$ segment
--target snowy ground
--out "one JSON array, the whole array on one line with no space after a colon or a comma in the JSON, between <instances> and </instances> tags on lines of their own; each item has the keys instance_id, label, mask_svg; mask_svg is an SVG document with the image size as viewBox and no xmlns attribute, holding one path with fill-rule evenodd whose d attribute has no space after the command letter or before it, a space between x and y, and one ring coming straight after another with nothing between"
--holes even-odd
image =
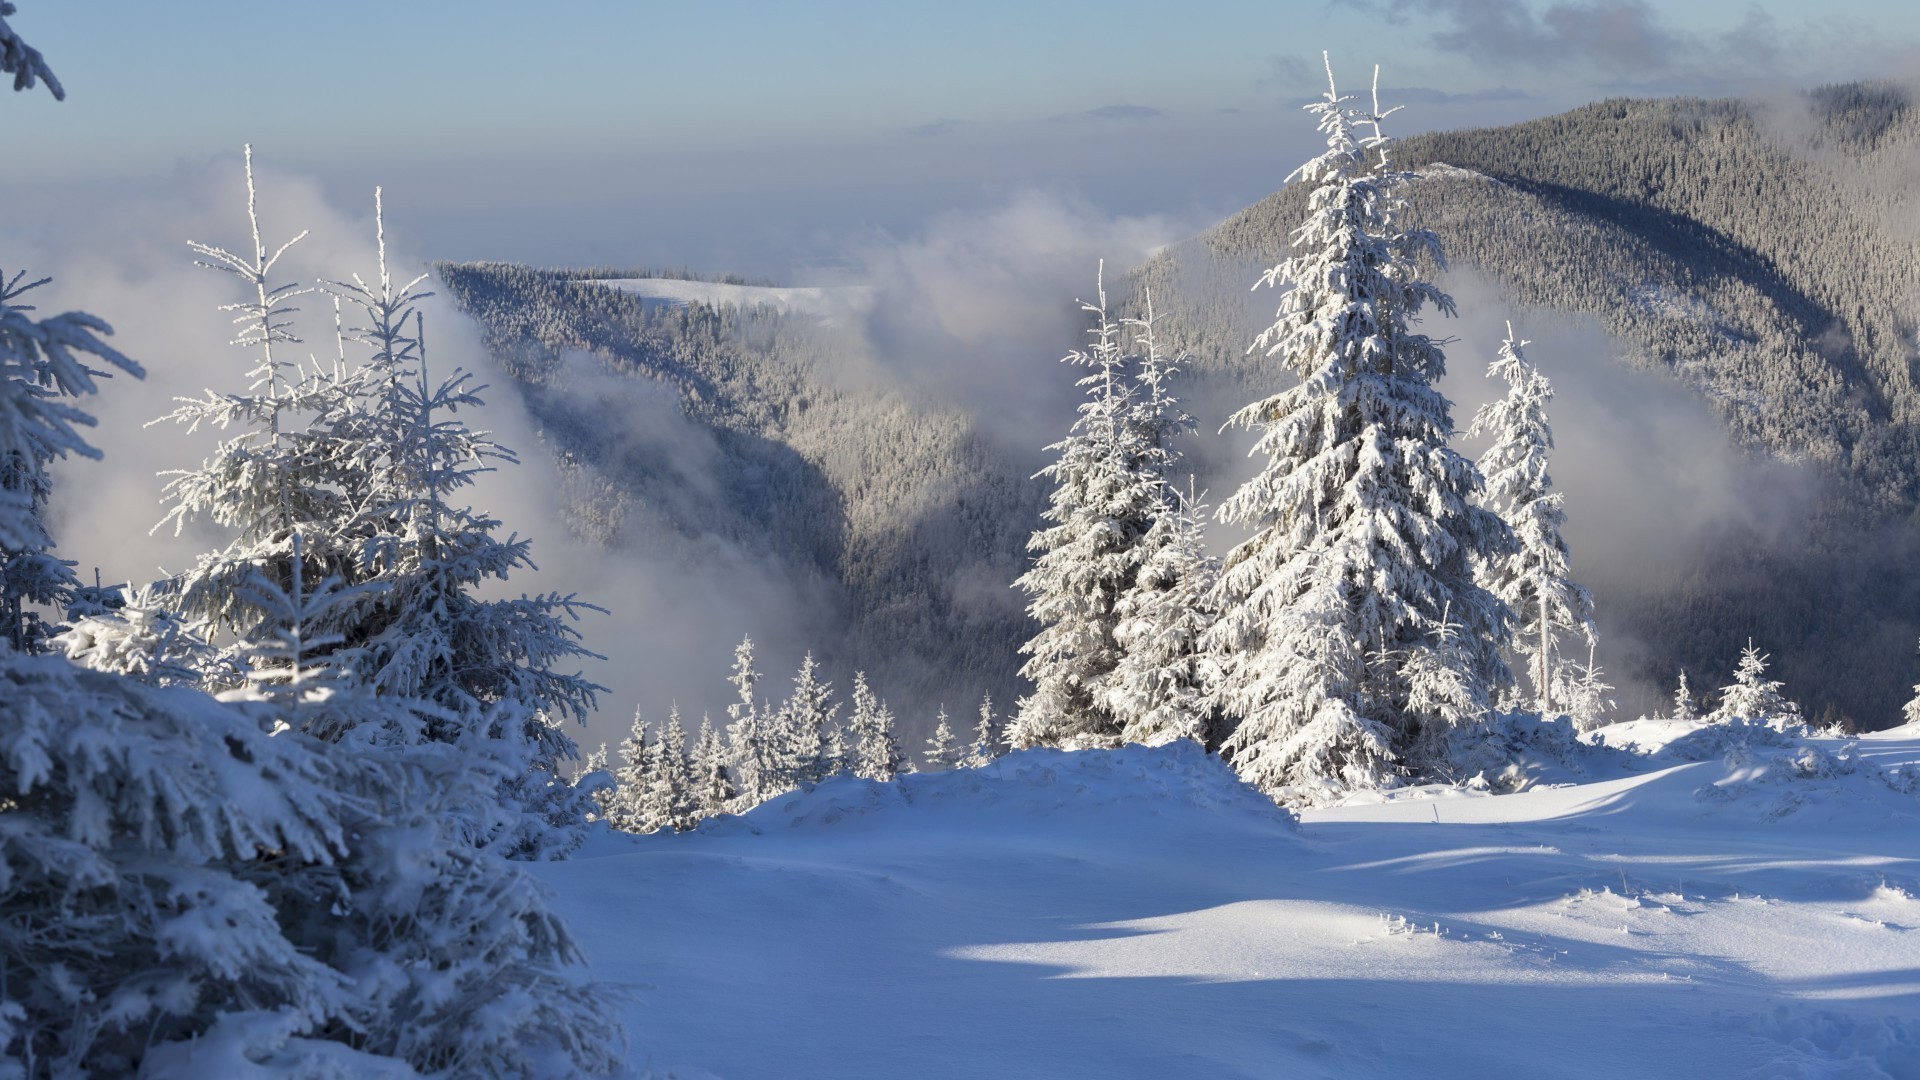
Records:
<instances>
[{"instance_id":1,"label":"snowy ground","mask_svg":"<svg viewBox=\"0 0 1920 1080\"><path fill-rule=\"evenodd\" d=\"M1017 753L985 769L909 777L896 786L840 779L682 837L601 837L584 857L540 869L602 978L632 985L633 1076L772 1078L1920 1077L1920 797L1920 727L1843 742L1637 723L1608 733L1657 752L1649 759L1598 747L1573 766L1586 782L1499 796L1433 790L1307 813L1297 824L1192 748Z\"/></svg>"},{"instance_id":2,"label":"snowy ground","mask_svg":"<svg viewBox=\"0 0 1920 1080\"><path fill-rule=\"evenodd\" d=\"M814 314L832 322L858 322L871 312L873 301L873 289L859 286L829 287L797 287L751 286L664 278L597 279L589 282L635 294L650 303L672 304L703 303L713 306L770 306L786 311Z\"/></svg>"}]
</instances>

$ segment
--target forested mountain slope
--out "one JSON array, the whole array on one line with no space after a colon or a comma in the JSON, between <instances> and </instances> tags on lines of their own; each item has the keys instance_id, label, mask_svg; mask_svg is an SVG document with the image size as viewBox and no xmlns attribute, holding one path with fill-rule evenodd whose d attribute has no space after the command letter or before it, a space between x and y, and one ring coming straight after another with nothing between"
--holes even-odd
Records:
<instances>
[{"instance_id":1,"label":"forested mountain slope","mask_svg":"<svg viewBox=\"0 0 1920 1080\"><path fill-rule=\"evenodd\" d=\"M551 272L499 264L442 264L437 273L458 304L481 323L491 353L522 395L569 479L570 525L618 558L644 547L650 558L678 558L694 576L717 544L776 569L808 603L805 642L839 679L861 668L916 731L942 701L961 716L986 692L1009 704L1016 690L1014 645L1029 633L1013 581L1024 565L1024 547L1045 491L996 453L966 414L918 398L861 367L861 328L825 321L805 311L650 303L641 295ZM659 612L660 625L702 619L701 612ZM785 693L786 672L769 669L769 695ZM728 629L731 635L768 633L765 621ZM614 655L643 643L609 643Z\"/></svg>"},{"instance_id":2,"label":"forested mountain slope","mask_svg":"<svg viewBox=\"0 0 1920 1080\"><path fill-rule=\"evenodd\" d=\"M1595 581L1603 626L1626 631L1634 647L1613 657L1616 676L1669 685L1679 667L1716 686L1749 635L1774 653L1790 689L1820 712L1829 704L1873 727L1889 723L1915 680L1914 512L1920 496L1920 394L1913 373L1920 280L1913 180L1920 159L1920 112L1894 87L1853 85L1819 90L1798 105L1688 100L1614 100L1512 127L1424 135L1397 143L1394 161L1423 175L1409 192L1417 218L1441 236L1453 267L1487 277L1505 294L1524 328L1530 308L1591 317L1621 342L1618 362L1662 374L1706 401L1744 451L1794 464L1811 499L1788 528L1727 527L1701 550L1673 552L1676 563L1619 580ZM1138 274L1166 315L1167 337L1196 352L1198 368L1250 389L1271 386L1272 375L1244 353L1253 333L1271 319L1273 295L1246 291L1260 269L1278 259L1304 210L1304 193L1289 187L1153 261ZM1453 370L1475 376L1488 357L1453 350ZM1572 515L1619 513L1620 507L1570 505Z\"/></svg>"},{"instance_id":3,"label":"forested mountain slope","mask_svg":"<svg viewBox=\"0 0 1920 1080\"><path fill-rule=\"evenodd\" d=\"M1783 463L1800 498L1781 512L1722 522L1704 542L1676 543L1658 564L1594 577L1606 665L1628 715L1652 706L1684 667L1698 689L1721 685L1749 636L1775 657L1776 671L1816 718L1831 706L1868 727L1892 723L1920 673L1913 657L1920 595L1913 516L1920 502L1920 390L1913 379L1920 286L1914 183L1920 156L1920 115L1894 87L1852 86L1820 90L1799 103L1613 100L1513 127L1425 135L1396 144L1396 163L1424 173L1411 191L1415 214L1441 235L1453 266L1495 283L1524 331L1540 310L1590 318L1615 337L1619 355L1585 361L1652 371L1707 403L1745 454ZM475 318L573 476L576 529L615 548L674 539L724 542L783 566L821 599L815 647L833 667L864 667L913 729L916 709L985 690L1009 704L1027 625L1011 588L1046 493L965 411L876 374L860 327L791 311L652 304L570 273L473 263L438 267L449 292ZM1277 300L1247 286L1281 255L1303 210L1303 194L1286 188L1201 236L1163 252L1131 278L1151 288L1163 341L1195 353L1194 398L1237 405L1274 387L1276 375L1244 351ZM1218 408L1196 407L1204 433L1190 444L1200 485L1221 494L1244 468L1236 448L1210 435ZM646 380L658 398L638 413L585 385L595 379ZM1035 378L1067 379L1054 359L1074 342L1034 356ZM1454 372L1475 378L1489 357L1454 348ZM1622 508L1572 504L1573 523Z\"/></svg>"}]
</instances>

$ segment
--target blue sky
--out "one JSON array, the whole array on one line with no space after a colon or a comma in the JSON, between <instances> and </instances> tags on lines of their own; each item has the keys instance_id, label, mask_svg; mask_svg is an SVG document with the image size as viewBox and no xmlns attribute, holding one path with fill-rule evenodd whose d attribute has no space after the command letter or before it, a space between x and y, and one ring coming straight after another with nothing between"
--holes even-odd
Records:
<instances>
[{"instance_id":1,"label":"blue sky","mask_svg":"<svg viewBox=\"0 0 1920 1080\"><path fill-rule=\"evenodd\" d=\"M23 0L13 25L45 53L71 92L68 102L20 95L7 103L8 154L0 157L0 192L193 169L251 139L264 157L313 173L344 194L379 182L422 209L413 222L433 254L560 261L740 261L767 270L826 251L850 229L909 229L946 205L981 204L1027 186L1064 190L1117 213L1222 214L1273 189L1313 141L1294 105L1318 90L1323 46L1355 90L1379 61L1404 132L1538 116L1616 93L1749 93L1910 68L1920 17L1905 0L1832 0L1816 5L1713 0L1655 6L1633 0L1352 0L1302 3L1195 0L1183 4L970 2L654 3L342 0L308 5L241 0ZM608 229L609 214L647 210L653 223ZM717 221L703 243L690 221Z\"/></svg>"}]
</instances>

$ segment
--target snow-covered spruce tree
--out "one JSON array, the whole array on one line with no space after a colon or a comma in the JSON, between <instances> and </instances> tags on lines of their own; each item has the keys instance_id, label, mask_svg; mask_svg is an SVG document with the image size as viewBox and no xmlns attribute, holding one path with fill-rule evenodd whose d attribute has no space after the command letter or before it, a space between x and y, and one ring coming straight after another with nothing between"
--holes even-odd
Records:
<instances>
[{"instance_id":1,"label":"snow-covered spruce tree","mask_svg":"<svg viewBox=\"0 0 1920 1080\"><path fill-rule=\"evenodd\" d=\"M83 442L51 440L35 427L21 427L14 446L0 455L0 503L10 509L11 524L0 538L0 634L15 651L40 652L59 627L37 608L64 609L80 587L70 562L54 555L42 515L53 488L47 465L70 452L97 457ZM141 367L100 340L109 329L104 322L82 312L70 312L35 322L28 314L36 309L20 298L50 279L24 281L26 274L17 271L10 279L0 273L0 376L22 400L39 397L48 411L62 414L70 424L92 422L56 399L94 392L96 379L110 375L111 367L142 377ZM104 366L94 367L84 359L95 356Z\"/></svg>"},{"instance_id":2,"label":"snow-covered spruce tree","mask_svg":"<svg viewBox=\"0 0 1920 1080\"><path fill-rule=\"evenodd\" d=\"M944 707L938 711L935 730L927 741L927 749L922 753L926 771L944 771L961 767L966 752L957 739L952 729Z\"/></svg>"},{"instance_id":3,"label":"snow-covered spruce tree","mask_svg":"<svg viewBox=\"0 0 1920 1080\"><path fill-rule=\"evenodd\" d=\"M1103 280L1099 281L1096 303L1081 303L1092 318L1090 347L1069 353L1062 361L1093 370L1077 382L1088 394L1067 437L1047 448L1060 456L1038 474L1056 482L1045 518L1050 524L1035 532L1027 546L1038 554L1032 567L1014 583L1031 597L1028 611L1042 627L1020 650L1029 657L1020 673L1035 684L1034 693L1020 700L1009 737L1013 745L1113 746L1119 743L1121 725L1102 701L1102 684L1120 660L1113 634L1118 600L1132 589L1145 552L1141 546L1159 507L1158 466L1163 451L1146 441L1157 432L1143 421L1122 343L1123 328L1108 313Z\"/></svg>"},{"instance_id":4,"label":"snow-covered spruce tree","mask_svg":"<svg viewBox=\"0 0 1920 1080\"><path fill-rule=\"evenodd\" d=\"M1253 345L1299 379L1297 386L1244 408L1229 422L1259 432L1255 453L1267 458L1264 468L1221 506L1219 517L1255 530L1226 560L1215 595L1221 614L1205 642L1223 662L1217 700L1237 726L1222 748L1243 778L1278 798L1304 802L1329 789L1386 785L1406 772L1443 767L1449 729L1463 718L1435 705L1449 695L1417 692L1443 669L1479 698L1504 677L1501 603L1472 580L1472 558L1502 547L1507 532L1496 515L1472 504L1482 482L1473 463L1451 449L1450 403L1435 387L1445 364L1440 345L1414 328L1428 304L1451 314L1452 300L1419 274L1419 260L1442 261L1438 240L1428 231L1401 229L1400 174L1389 171L1380 111L1353 110L1334 88L1329 64L1329 92L1312 107L1329 148L1294 174L1311 187L1308 216L1293 235L1294 255L1262 276L1260 283L1286 290L1275 322Z\"/></svg>"},{"instance_id":5,"label":"snow-covered spruce tree","mask_svg":"<svg viewBox=\"0 0 1920 1080\"><path fill-rule=\"evenodd\" d=\"M905 757L896 737L894 717L868 685L863 672L856 672L851 693L852 713L847 724L848 768L856 776L863 779L885 782L896 779Z\"/></svg>"},{"instance_id":6,"label":"snow-covered spruce tree","mask_svg":"<svg viewBox=\"0 0 1920 1080\"><path fill-rule=\"evenodd\" d=\"M821 781L839 770L840 764L836 758L837 737L834 727L840 704L831 701L831 684L819 681L817 665L809 651L795 675L793 691L773 719L766 734L775 745L778 763L775 769L774 784L778 793Z\"/></svg>"},{"instance_id":7,"label":"snow-covered spruce tree","mask_svg":"<svg viewBox=\"0 0 1920 1080\"><path fill-rule=\"evenodd\" d=\"M1587 715L1600 697L1585 693L1582 710L1574 710L1554 692L1555 685L1590 686L1559 651L1562 635L1577 632L1590 646L1595 639L1591 593L1570 579L1570 553L1561 533L1565 520L1562 494L1553 491L1548 466L1554 443L1546 408L1554 396L1550 382L1523 357L1527 341L1518 340L1510 325L1498 355L1488 368L1488 376L1506 381L1506 395L1482 407L1473 418L1469 435L1491 435L1494 441L1478 462L1486 483L1483 503L1497 512L1513 534L1514 544L1481 563L1481 583L1505 603L1512 614L1511 650L1534 686L1533 710L1544 716L1565 712L1587 725L1599 718Z\"/></svg>"},{"instance_id":8,"label":"snow-covered spruce tree","mask_svg":"<svg viewBox=\"0 0 1920 1080\"><path fill-rule=\"evenodd\" d=\"M737 794L732 810L748 810L787 789L777 787L781 775L782 760L771 715L767 715L756 695L760 674L754 666L754 647L749 635L736 647L733 674L728 678L737 690L737 700L728 706L728 738L730 762Z\"/></svg>"},{"instance_id":9,"label":"snow-covered spruce tree","mask_svg":"<svg viewBox=\"0 0 1920 1080\"><path fill-rule=\"evenodd\" d=\"M652 749L650 773L647 786L638 800L638 825L633 831L647 833L667 829L682 831L692 828L698 821L684 727L676 706L671 708L668 721Z\"/></svg>"},{"instance_id":10,"label":"snow-covered spruce tree","mask_svg":"<svg viewBox=\"0 0 1920 1080\"><path fill-rule=\"evenodd\" d=\"M265 851L284 864L328 864L340 847L349 786L324 748L296 732L273 737L255 721L189 688L155 688L134 679L79 668L64 657L31 655L0 634L0 942L0 1076L129 1076L158 1047L201 1034L223 1018L282 1016L296 1033L347 1017L348 995L342 977L303 952L281 932L279 914L251 880ZM87 354L137 376L141 369L98 339L111 331L102 320L76 311L36 322L11 302L0 313L0 461L7 462L11 481L0 490L0 544L15 553L52 546L34 493L48 490L40 471L54 455L99 456L75 431L93 419L60 399L96 390ZM0 19L0 43L12 65L20 47Z\"/></svg>"},{"instance_id":11,"label":"snow-covered spruce tree","mask_svg":"<svg viewBox=\"0 0 1920 1080\"><path fill-rule=\"evenodd\" d=\"M1192 491L1183 496L1169 488L1169 504L1157 519L1147 544L1151 553L1140 570L1135 588L1122 601L1115 636L1122 649L1121 659L1107 685L1106 696L1111 711L1126 722L1121 735L1126 742L1157 746L1185 737L1213 749L1222 736L1212 695L1219 664L1203 642L1217 615L1213 595L1219 564L1205 551L1202 522L1205 511Z\"/></svg>"},{"instance_id":12,"label":"snow-covered spruce tree","mask_svg":"<svg viewBox=\"0 0 1920 1080\"><path fill-rule=\"evenodd\" d=\"M350 1015L321 1033L360 1050L402 1060L425 1075L536 1076L555 1050L579 1073L604 1074L618 1066L625 1039L603 992L572 976L585 959L560 921L547 910L545 892L496 845L479 842L497 830L476 793L496 791L503 776L525 766L480 728L466 728L447 741L418 738L419 720L432 706L376 692L339 659L336 635L312 631L339 621L329 608L353 605L356 594L384 590L380 582L343 586L334 578L309 587L303 576L303 543L296 533L288 589L262 573L246 588L260 624L245 639L251 652L247 686L221 697L256 714L263 727L316 735L332 744L330 757L348 767L343 852L331 862L277 871L262 881L295 945L345 977Z\"/></svg>"},{"instance_id":13,"label":"snow-covered spruce tree","mask_svg":"<svg viewBox=\"0 0 1920 1080\"><path fill-rule=\"evenodd\" d=\"M603 805L606 819L614 828L629 832L645 832L653 830L641 828L642 803L651 784L654 769L653 748L649 743L647 726L640 710L636 709L628 735L616 749L618 764L612 773L616 784Z\"/></svg>"},{"instance_id":14,"label":"snow-covered spruce tree","mask_svg":"<svg viewBox=\"0 0 1920 1080\"><path fill-rule=\"evenodd\" d=\"M704 716L691 754L698 816L702 819L726 812L739 794L733 783L726 746L708 716Z\"/></svg>"},{"instance_id":15,"label":"snow-covered spruce tree","mask_svg":"<svg viewBox=\"0 0 1920 1080\"><path fill-rule=\"evenodd\" d=\"M985 694L982 700L976 725L974 742L967 752L963 763L965 767L976 768L990 764L997 756L996 744L995 717L991 694Z\"/></svg>"},{"instance_id":16,"label":"snow-covered spruce tree","mask_svg":"<svg viewBox=\"0 0 1920 1080\"><path fill-rule=\"evenodd\" d=\"M43 83L56 100L64 100L64 89L37 49L30 46L9 26L5 18L16 13L16 4L0 1L0 73L13 75L13 88L16 92L30 90L38 83Z\"/></svg>"},{"instance_id":17,"label":"snow-covered spruce tree","mask_svg":"<svg viewBox=\"0 0 1920 1080\"><path fill-rule=\"evenodd\" d=\"M242 676L229 659L199 636L188 623L168 608L154 588L128 589L122 604L74 621L71 627L53 641L71 660L95 670L123 675L151 685L224 686L238 685Z\"/></svg>"},{"instance_id":18,"label":"snow-covered spruce tree","mask_svg":"<svg viewBox=\"0 0 1920 1080\"><path fill-rule=\"evenodd\" d=\"M1721 723L1743 720L1781 729L1805 723L1798 704L1787 699L1781 692L1783 682L1765 678L1767 656L1760 653L1750 640L1737 665L1733 683L1721 688L1719 705L1707 718L1708 722Z\"/></svg>"},{"instance_id":19,"label":"snow-covered spruce tree","mask_svg":"<svg viewBox=\"0 0 1920 1080\"><path fill-rule=\"evenodd\" d=\"M1675 692L1672 719L1677 721L1690 722L1699 718L1697 705L1688 683L1686 674L1684 670L1679 672L1678 687Z\"/></svg>"}]
</instances>

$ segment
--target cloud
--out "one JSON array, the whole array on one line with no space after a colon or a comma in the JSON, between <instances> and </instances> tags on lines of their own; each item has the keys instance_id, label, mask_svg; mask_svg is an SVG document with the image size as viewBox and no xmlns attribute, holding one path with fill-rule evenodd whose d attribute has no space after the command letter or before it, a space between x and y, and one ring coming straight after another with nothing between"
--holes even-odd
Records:
<instances>
[{"instance_id":1,"label":"cloud","mask_svg":"<svg viewBox=\"0 0 1920 1080\"><path fill-rule=\"evenodd\" d=\"M1423 87L1385 87L1380 90L1382 105L1388 107L1401 104L1467 104L1487 102L1511 102L1536 100L1537 94L1504 85L1494 88L1458 93Z\"/></svg>"},{"instance_id":2,"label":"cloud","mask_svg":"<svg viewBox=\"0 0 1920 1080\"><path fill-rule=\"evenodd\" d=\"M1160 110L1149 106L1126 104L1108 104L1081 112L1057 115L1049 119L1054 122L1133 122L1164 119L1166 114Z\"/></svg>"},{"instance_id":3,"label":"cloud","mask_svg":"<svg viewBox=\"0 0 1920 1080\"><path fill-rule=\"evenodd\" d=\"M963 121L952 118L939 118L908 130L908 135L919 138L929 138L945 136L956 132L965 126Z\"/></svg>"}]
</instances>

